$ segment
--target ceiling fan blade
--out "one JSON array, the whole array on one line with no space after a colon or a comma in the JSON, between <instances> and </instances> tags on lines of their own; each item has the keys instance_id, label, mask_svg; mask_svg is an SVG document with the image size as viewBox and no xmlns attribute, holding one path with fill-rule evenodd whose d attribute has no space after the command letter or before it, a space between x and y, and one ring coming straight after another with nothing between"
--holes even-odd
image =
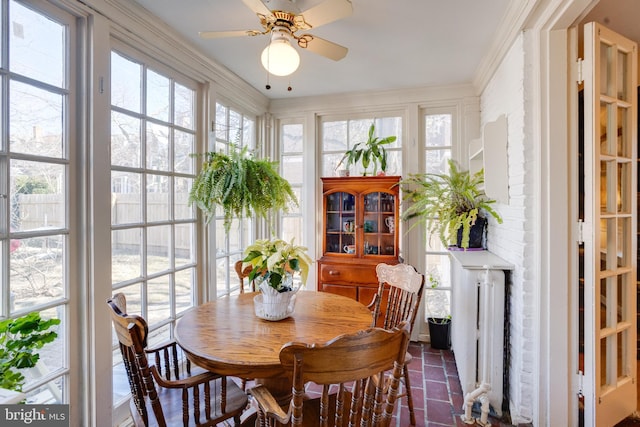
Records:
<instances>
[{"instance_id":1,"label":"ceiling fan blade","mask_svg":"<svg viewBox=\"0 0 640 427\"><path fill-rule=\"evenodd\" d=\"M200 37L207 39L220 38L236 37L243 36L254 36L262 33L261 31L253 30L236 30L232 31L202 31L198 33Z\"/></svg>"},{"instance_id":2,"label":"ceiling fan blade","mask_svg":"<svg viewBox=\"0 0 640 427\"><path fill-rule=\"evenodd\" d=\"M259 15L263 15L268 16L272 13L270 9L266 7L266 5L260 0L242 0L245 5L249 8L255 13Z\"/></svg>"},{"instance_id":3,"label":"ceiling fan blade","mask_svg":"<svg viewBox=\"0 0 640 427\"><path fill-rule=\"evenodd\" d=\"M337 20L345 18L351 15L353 10L351 2L347 0L327 0L301 13L304 18L305 22L314 28L324 25ZM248 0L242 0L246 2Z\"/></svg>"},{"instance_id":4,"label":"ceiling fan blade","mask_svg":"<svg viewBox=\"0 0 640 427\"><path fill-rule=\"evenodd\" d=\"M336 61L340 60L346 56L348 49L342 46L324 39L307 34L303 36L307 39L306 46L299 43L301 47L305 48L310 51Z\"/></svg>"}]
</instances>

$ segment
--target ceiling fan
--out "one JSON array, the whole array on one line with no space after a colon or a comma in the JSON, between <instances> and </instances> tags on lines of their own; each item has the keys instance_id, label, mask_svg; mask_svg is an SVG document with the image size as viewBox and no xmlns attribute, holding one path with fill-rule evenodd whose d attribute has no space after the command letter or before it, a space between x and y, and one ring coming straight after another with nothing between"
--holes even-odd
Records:
<instances>
[{"instance_id":1,"label":"ceiling fan","mask_svg":"<svg viewBox=\"0 0 640 427\"><path fill-rule=\"evenodd\" d=\"M261 30L206 31L198 32L201 38L217 38L243 36L271 35L271 41L262 54L262 64L270 73L283 76L291 74L299 66L299 55L290 44L291 39L295 40L299 47L328 58L337 61L345 57L348 51L346 47L307 33L302 34L298 33L350 16L352 12L351 0L327 0L302 12L297 7L294 0L266 0L266 4L259 0L242 0L244 4L257 14L263 29Z\"/></svg>"}]
</instances>

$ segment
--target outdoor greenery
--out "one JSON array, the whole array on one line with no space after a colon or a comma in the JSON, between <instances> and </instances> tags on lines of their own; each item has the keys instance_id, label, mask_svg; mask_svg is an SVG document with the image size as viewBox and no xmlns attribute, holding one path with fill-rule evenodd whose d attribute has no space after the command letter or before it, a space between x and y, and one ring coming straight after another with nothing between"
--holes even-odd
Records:
<instances>
[{"instance_id":1,"label":"outdoor greenery","mask_svg":"<svg viewBox=\"0 0 640 427\"><path fill-rule=\"evenodd\" d=\"M26 378L19 370L34 367L40 358L36 350L41 348L47 343L53 342L57 336L57 332L48 330L53 326L59 324L61 320L53 318L48 320L43 320L38 312L33 312L15 319L7 319L0 322L0 387L21 392Z\"/></svg>"},{"instance_id":2,"label":"outdoor greenery","mask_svg":"<svg viewBox=\"0 0 640 427\"><path fill-rule=\"evenodd\" d=\"M478 217L486 218L486 214L493 216L498 223L502 223L502 217L490 206L496 201L487 198L482 190L482 185L484 181L482 169L472 175L466 170L460 170L453 160L448 161L449 170L448 174L413 174L400 182L408 205L402 215L402 219L407 220L414 218L419 220L410 227L424 222L429 234L437 234L440 238L443 245L448 246L456 243L459 229L462 230L461 248L468 248L470 229Z\"/></svg>"},{"instance_id":3,"label":"outdoor greenery","mask_svg":"<svg viewBox=\"0 0 640 427\"><path fill-rule=\"evenodd\" d=\"M337 165L337 169L346 159L346 166L347 170L351 164L356 164L361 161L364 171L363 175L367 176L367 170L372 162L373 170L372 175L377 175L378 163L380 166L380 170L385 173L387 166L387 153L384 145L396 142L397 136L389 136L384 138L374 137L375 125L372 123L369 129L367 141L356 143L350 150L346 151L343 157Z\"/></svg>"},{"instance_id":4,"label":"outdoor greenery","mask_svg":"<svg viewBox=\"0 0 640 427\"><path fill-rule=\"evenodd\" d=\"M262 275L270 286L280 292L283 292L292 290L285 279L286 275L296 272L300 273L302 285L306 284L307 279L310 267L313 262L307 253L307 248L303 246L294 245L293 239L290 243L280 239L261 239L246 248L243 263L243 269L247 266L251 266L252 270L249 276L249 281Z\"/></svg>"},{"instance_id":5,"label":"outdoor greenery","mask_svg":"<svg viewBox=\"0 0 640 427\"><path fill-rule=\"evenodd\" d=\"M195 203L197 207L203 211L208 223L215 215L216 206L220 206L223 212L225 229L228 233L233 218L256 217L267 218L268 213L272 208L288 212L291 205L298 205L297 199L288 181L281 177L277 171L277 163L266 159L255 159L246 148L239 149L233 144L228 155L216 152L210 152L203 154L206 158L190 192L189 199L190 204Z\"/></svg>"}]
</instances>

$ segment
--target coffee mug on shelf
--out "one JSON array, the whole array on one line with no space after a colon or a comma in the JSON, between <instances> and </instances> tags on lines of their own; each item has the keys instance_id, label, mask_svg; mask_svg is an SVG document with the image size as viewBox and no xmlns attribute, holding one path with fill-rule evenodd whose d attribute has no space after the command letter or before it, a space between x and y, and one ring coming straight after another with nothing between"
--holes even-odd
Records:
<instances>
[{"instance_id":1,"label":"coffee mug on shelf","mask_svg":"<svg viewBox=\"0 0 640 427\"><path fill-rule=\"evenodd\" d=\"M355 245L345 245L343 248L344 252L351 254L355 253Z\"/></svg>"}]
</instances>

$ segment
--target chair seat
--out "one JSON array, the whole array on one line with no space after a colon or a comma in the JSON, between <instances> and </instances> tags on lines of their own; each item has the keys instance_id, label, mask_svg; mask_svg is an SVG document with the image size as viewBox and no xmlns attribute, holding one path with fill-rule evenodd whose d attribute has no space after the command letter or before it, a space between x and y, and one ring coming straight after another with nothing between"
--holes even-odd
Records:
<instances>
[{"instance_id":1,"label":"chair seat","mask_svg":"<svg viewBox=\"0 0 640 427\"><path fill-rule=\"evenodd\" d=\"M211 421L208 423L204 416L205 412L204 394L200 393L200 425L205 424L213 426L225 419L229 418L230 413L239 413L243 411L247 404L247 396L231 378L226 378L227 387L226 394L226 409L222 411L220 405L221 398L220 389L222 385L222 379L217 379L211 382ZM161 402L167 426L183 426L183 420L182 395L183 390L178 388L164 388L160 387L158 390L158 396ZM144 422L136 409L134 399L130 399L130 410L136 426L144 426ZM154 416L149 416L149 426L158 426ZM148 402L147 409L149 414L153 413L151 406ZM189 426L195 425L193 418L189 418Z\"/></svg>"}]
</instances>

